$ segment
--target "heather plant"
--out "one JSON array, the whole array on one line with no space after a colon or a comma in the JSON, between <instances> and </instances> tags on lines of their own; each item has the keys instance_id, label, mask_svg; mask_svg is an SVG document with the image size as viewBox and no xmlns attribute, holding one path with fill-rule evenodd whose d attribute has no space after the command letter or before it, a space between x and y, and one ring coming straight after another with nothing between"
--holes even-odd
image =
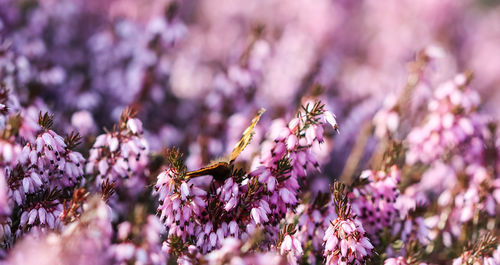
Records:
<instances>
[{"instance_id":1,"label":"heather plant","mask_svg":"<svg viewBox=\"0 0 500 265\"><path fill-rule=\"evenodd\" d=\"M499 65L497 61L500 17L497 1L474 0L456 1L333 1L329 0L301 1L260 0L249 2L217 0L176 1L82 0L0 0L0 264L444 264L500 264L499 227L500 192Z\"/></svg>"},{"instance_id":2,"label":"heather plant","mask_svg":"<svg viewBox=\"0 0 500 265\"><path fill-rule=\"evenodd\" d=\"M295 207L298 201L299 183L305 180L307 170L313 170L319 166L309 148L323 139L323 124L329 124L337 129L337 124L333 115L325 110L323 104L318 103L306 104L294 119L285 127L279 130L279 136L264 149L258 159L256 169L247 173L241 169L230 168L226 176L218 172L212 173L213 180L208 187L198 185L190 178L179 152L175 150L169 152L170 167L159 175L155 189L159 196L160 204L158 211L168 230L168 236L194 242L200 252L204 254L220 247L226 237L234 237L246 240L259 230L265 231L260 248L281 248L280 252L287 255L293 264L297 256L302 256L301 244L293 235L293 229L289 227L280 232L280 223L285 217L288 210ZM250 133L246 131L243 140ZM278 240L278 245L273 244Z\"/></svg>"}]
</instances>

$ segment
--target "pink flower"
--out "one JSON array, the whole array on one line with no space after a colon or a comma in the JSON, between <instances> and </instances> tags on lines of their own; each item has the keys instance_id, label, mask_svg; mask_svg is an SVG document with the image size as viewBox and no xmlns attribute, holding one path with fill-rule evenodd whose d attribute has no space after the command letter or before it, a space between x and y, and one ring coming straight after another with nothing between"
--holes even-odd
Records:
<instances>
[{"instance_id":1,"label":"pink flower","mask_svg":"<svg viewBox=\"0 0 500 265\"><path fill-rule=\"evenodd\" d=\"M284 238L282 244L281 242L280 250L280 254L286 256L288 260L289 264L297 264L297 258L301 257L303 254L303 250L300 241L295 238L294 236L287 234Z\"/></svg>"},{"instance_id":2,"label":"pink flower","mask_svg":"<svg viewBox=\"0 0 500 265\"><path fill-rule=\"evenodd\" d=\"M371 250L374 248L368 239L364 234L364 230L362 225L359 221L354 220L350 217L347 219L342 219L341 217L337 217L330 225L326 231L323 239L325 243L324 255L326 258L326 264L342 264L342 262L351 262L355 264L363 264L366 258L368 258L371 254Z\"/></svg>"}]
</instances>

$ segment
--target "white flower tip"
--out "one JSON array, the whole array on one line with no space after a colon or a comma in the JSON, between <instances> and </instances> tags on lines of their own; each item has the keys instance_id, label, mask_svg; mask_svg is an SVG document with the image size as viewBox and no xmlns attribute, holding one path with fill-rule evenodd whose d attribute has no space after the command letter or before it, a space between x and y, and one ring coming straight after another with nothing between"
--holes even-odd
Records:
<instances>
[{"instance_id":1,"label":"white flower tip","mask_svg":"<svg viewBox=\"0 0 500 265\"><path fill-rule=\"evenodd\" d=\"M335 115L328 111L325 111L324 116L324 118L325 122L329 123L338 134L339 132L339 127L337 122L336 119Z\"/></svg>"}]
</instances>

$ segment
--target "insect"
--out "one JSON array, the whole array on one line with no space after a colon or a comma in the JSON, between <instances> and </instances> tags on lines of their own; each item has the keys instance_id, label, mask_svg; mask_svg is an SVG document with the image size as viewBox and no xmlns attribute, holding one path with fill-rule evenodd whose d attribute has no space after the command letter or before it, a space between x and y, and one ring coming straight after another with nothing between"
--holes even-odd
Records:
<instances>
[{"instance_id":1,"label":"insect","mask_svg":"<svg viewBox=\"0 0 500 265\"><path fill-rule=\"evenodd\" d=\"M207 166L197 170L187 172L186 175L187 178L191 178L200 176L209 175L213 176L217 181L223 181L228 178L231 174L233 167L233 163L238 156L245 148L250 142L255 132L253 130L262 115L266 111L263 108L258 111L257 115L253 118L251 123L249 127L244 131L241 138L234 148L230 155L223 159L212 163Z\"/></svg>"}]
</instances>

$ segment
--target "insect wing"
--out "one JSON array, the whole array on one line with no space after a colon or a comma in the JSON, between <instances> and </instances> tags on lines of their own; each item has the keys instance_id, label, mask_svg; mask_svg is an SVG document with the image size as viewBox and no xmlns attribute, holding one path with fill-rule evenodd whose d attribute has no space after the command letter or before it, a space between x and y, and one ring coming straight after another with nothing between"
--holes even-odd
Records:
<instances>
[{"instance_id":1,"label":"insect wing","mask_svg":"<svg viewBox=\"0 0 500 265\"><path fill-rule=\"evenodd\" d=\"M217 162L219 163L212 164L206 167L202 168L198 170L192 171L186 173L186 177L190 178L202 176L207 175L215 176L224 175L228 175L230 172L230 166L228 163L224 162Z\"/></svg>"},{"instance_id":2,"label":"insect wing","mask_svg":"<svg viewBox=\"0 0 500 265\"><path fill-rule=\"evenodd\" d=\"M257 115L253 118L251 123L249 127L244 131L242 137L239 141L235 146L230 156L229 163L232 163L242 151L243 151L253 138L254 132L253 130L262 115L265 111L263 108L258 111Z\"/></svg>"}]
</instances>

